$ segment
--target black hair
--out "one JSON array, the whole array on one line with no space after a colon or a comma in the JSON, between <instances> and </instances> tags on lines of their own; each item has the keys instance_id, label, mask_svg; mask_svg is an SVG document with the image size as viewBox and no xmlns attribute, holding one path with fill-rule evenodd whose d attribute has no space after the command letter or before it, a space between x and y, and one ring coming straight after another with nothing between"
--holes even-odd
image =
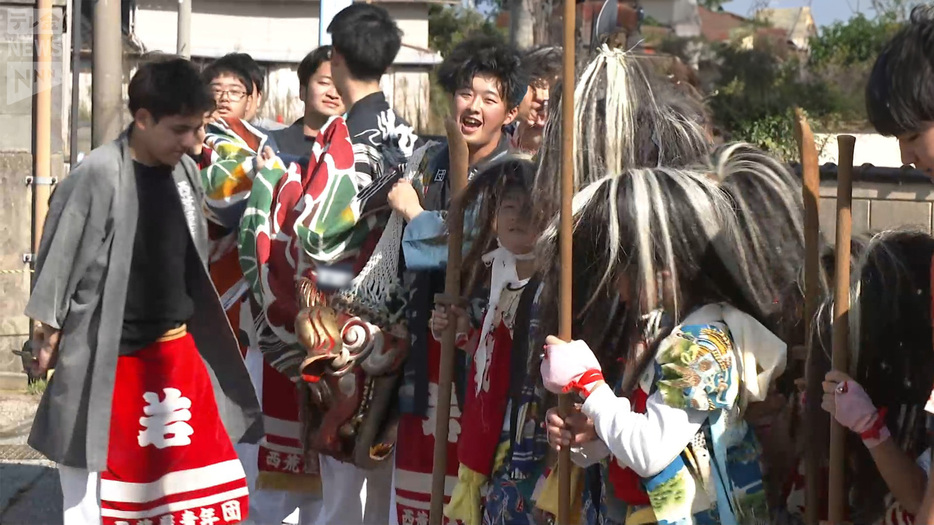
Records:
<instances>
[{"instance_id":1,"label":"black hair","mask_svg":"<svg viewBox=\"0 0 934 525\"><path fill-rule=\"evenodd\" d=\"M522 56L516 47L505 41L502 37L489 35L477 35L465 39L454 48L439 67L437 73L439 83L447 93L452 94L459 89L470 87L474 78L478 75L491 75L499 81L499 91L508 109L516 108L524 97L528 89L529 79L522 65Z\"/></svg>"},{"instance_id":2,"label":"black hair","mask_svg":"<svg viewBox=\"0 0 934 525\"><path fill-rule=\"evenodd\" d=\"M327 29L332 38L332 46L343 58L351 75L356 79L372 81L377 80L389 69L400 49L402 33L386 10L378 6L360 3L355 3L336 14Z\"/></svg>"},{"instance_id":3,"label":"black hair","mask_svg":"<svg viewBox=\"0 0 934 525\"><path fill-rule=\"evenodd\" d=\"M224 75L233 76L242 82L245 88L247 95L252 95L253 91L254 81L250 71L245 66L245 61L235 53L231 53L220 58L214 61L207 66L202 74L205 83L209 85L218 77ZM259 88L259 84L255 85Z\"/></svg>"},{"instance_id":4,"label":"black hair","mask_svg":"<svg viewBox=\"0 0 934 525\"><path fill-rule=\"evenodd\" d=\"M300 83L300 87L305 88L312 77L323 63L330 60L332 46L327 45L321 46L307 54L298 66L297 74Z\"/></svg>"},{"instance_id":5,"label":"black hair","mask_svg":"<svg viewBox=\"0 0 934 525\"><path fill-rule=\"evenodd\" d=\"M463 199L465 206L476 206L478 210L474 229L477 235L463 260L465 290L473 290L476 283L476 278L483 265L481 259L484 254L495 248L497 236L495 229L495 217L500 204L505 196L519 194L525 197L524 206L529 208L529 214L531 218L531 205L530 192L534 185L535 165L529 158L519 155L510 155L489 165L476 174L465 189Z\"/></svg>"},{"instance_id":6,"label":"black hair","mask_svg":"<svg viewBox=\"0 0 934 525\"><path fill-rule=\"evenodd\" d=\"M866 89L866 104L869 120L878 132L887 136L895 136L920 130L923 122L934 120L934 7L921 5L913 9L910 20L886 45L874 64Z\"/></svg>"},{"instance_id":7,"label":"black hair","mask_svg":"<svg viewBox=\"0 0 934 525\"><path fill-rule=\"evenodd\" d=\"M248 73L252 82L256 87L257 91L261 94L265 93L265 70L248 53L230 53L224 57L239 64L242 69Z\"/></svg>"},{"instance_id":8,"label":"black hair","mask_svg":"<svg viewBox=\"0 0 934 525\"><path fill-rule=\"evenodd\" d=\"M522 58L522 64L531 85L541 81L546 81L550 83L555 79L560 78L563 72L563 52L561 48L556 46L541 46L527 51Z\"/></svg>"},{"instance_id":9,"label":"black hair","mask_svg":"<svg viewBox=\"0 0 934 525\"><path fill-rule=\"evenodd\" d=\"M884 420L894 442L911 457L918 457L927 447L925 406L934 378L934 356L932 352L931 283L930 263L934 250L934 237L924 231L896 230L876 234L867 243L854 238L850 307L850 370L846 371L862 386L876 407L888 409ZM821 403L820 382L831 366L833 298L827 298L814 318L808 357L808 372L818 379L805 399L820 415L816 430L806 446L828 451L829 414L814 406ZM856 504L851 508L851 521L861 523L877 522L885 510L880 494L889 492L866 448L858 443L858 435L850 433L852 455L847 464L853 484ZM830 279L832 260L824 265Z\"/></svg>"},{"instance_id":10,"label":"black hair","mask_svg":"<svg viewBox=\"0 0 934 525\"><path fill-rule=\"evenodd\" d=\"M215 107L215 101L209 89L195 67L185 59L165 56L140 65L130 82L128 88L128 109L133 116L139 109L147 109L156 121L164 117L179 115L187 116L206 113Z\"/></svg>"}]
</instances>

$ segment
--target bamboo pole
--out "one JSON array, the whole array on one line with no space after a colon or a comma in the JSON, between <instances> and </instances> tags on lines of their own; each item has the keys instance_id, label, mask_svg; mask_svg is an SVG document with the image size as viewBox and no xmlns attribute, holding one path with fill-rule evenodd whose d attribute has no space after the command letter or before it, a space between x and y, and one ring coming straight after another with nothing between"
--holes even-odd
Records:
<instances>
[{"instance_id":1,"label":"bamboo pole","mask_svg":"<svg viewBox=\"0 0 934 525\"><path fill-rule=\"evenodd\" d=\"M573 233L572 214L572 202L574 191L574 138L573 131L574 113L576 4L574 0L564 0L563 41L564 54L562 92L561 200L559 234L561 266L559 296L559 339L569 342L572 338L572 237ZM571 464L569 447L562 447L559 453L558 469L559 479L558 525L570 525L570 476ZM565 418L573 407L568 395L561 395L559 399L559 413Z\"/></svg>"},{"instance_id":2,"label":"bamboo pole","mask_svg":"<svg viewBox=\"0 0 934 525\"><path fill-rule=\"evenodd\" d=\"M52 61L53 13L51 0L38 0L37 4L38 22L35 26L37 43L35 87L36 91L35 128L34 174L32 182L34 204L33 209L33 254L38 254L40 241L42 236L51 188L52 76Z\"/></svg>"},{"instance_id":3,"label":"bamboo pole","mask_svg":"<svg viewBox=\"0 0 934 525\"><path fill-rule=\"evenodd\" d=\"M849 333L848 324L849 308L851 217L852 183L855 137L848 135L837 136L838 143L837 204L835 277L832 343L832 369L846 372L848 368L848 341ZM844 523L846 505L845 466L845 437L848 430L832 419L830 431L829 484L828 503L828 524L837 525Z\"/></svg>"},{"instance_id":4,"label":"bamboo pole","mask_svg":"<svg viewBox=\"0 0 934 525\"><path fill-rule=\"evenodd\" d=\"M448 257L446 271L445 292L435 296L436 303L450 307L461 303L461 277L464 204L462 200L463 192L467 182L468 164L468 154L467 145L456 123L449 118L446 123L450 161L449 178L452 197L447 220L448 228ZM442 337L439 370L439 393L436 410L436 421L429 521L429 525L442 525L445 490L444 492L447 467L447 453L449 425L454 368L456 329L456 322L450 322Z\"/></svg>"},{"instance_id":5,"label":"bamboo pole","mask_svg":"<svg viewBox=\"0 0 934 525\"><path fill-rule=\"evenodd\" d=\"M819 215L819 166L818 155L812 131L801 108L795 108L795 133L799 148L803 179L802 187L804 210L805 264L804 288L805 306L804 318L805 338L810 337L812 323L820 302L820 288L819 265L820 253L819 238L820 234ZM808 525L815 525L819 524L820 495L820 450L815 447L808 447L806 451L806 469L805 520ZM805 430L808 443L813 443L816 427L815 420L819 415L816 404L808 403L805 407ZM808 396L818 395L822 378L816 377L805 368L806 392Z\"/></svg>"}]
</instances>

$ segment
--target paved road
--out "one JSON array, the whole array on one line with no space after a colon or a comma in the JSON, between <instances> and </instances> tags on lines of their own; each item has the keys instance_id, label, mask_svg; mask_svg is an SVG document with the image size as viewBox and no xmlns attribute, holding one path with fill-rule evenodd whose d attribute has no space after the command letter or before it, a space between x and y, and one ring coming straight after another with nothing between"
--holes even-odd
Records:
<instances>
[{"instance_id":1,"label":"paved road","mask_svg":"<svg viewBox=\"0 0 934 525\"><path fill-rule=\"evenodd\" d=\"M48 461L0 462L0 522L4 525L62 525L62 494L57 470Z\"/></svg>"},{"instance_id":2,"label":"paved road","mask_svg":"<svg viewBox=\"0 0 934 525\"><path fill-rule=\"evenodd\" d=\"M0 522L4 525L62 525L62 495L57 471L52 463L43 459L26 445L26 440L39 398L28 394L0 391L0 487Z\"/></svg>"}]
</instances>

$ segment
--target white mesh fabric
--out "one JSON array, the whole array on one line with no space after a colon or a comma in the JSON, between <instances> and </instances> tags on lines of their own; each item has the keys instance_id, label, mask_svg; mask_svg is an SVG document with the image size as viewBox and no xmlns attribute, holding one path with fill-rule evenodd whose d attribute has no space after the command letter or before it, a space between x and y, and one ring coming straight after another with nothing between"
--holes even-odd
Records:
<instances>
[{"instance_id":1,"label":"white mesh fabric","mask_svg":"<svg viewBox=\"0 0 934 525\"><path fill-rule=\"evenodd\" d=\"M400 288L399 273L399 256L405 224L403 217L397 211L392 211L387 223L373 252L364 267L348 286L337 294L338 301L361 313L369 312L385 318L393 324L403 317L402 312L388 312L386 306L392 292ZM407 162L403 178L410 181L417 175L417 171L427 150L435 144L431 143L416 150ZM399 319L389 317L395 314Z\"/></svg>"}]
</instances>

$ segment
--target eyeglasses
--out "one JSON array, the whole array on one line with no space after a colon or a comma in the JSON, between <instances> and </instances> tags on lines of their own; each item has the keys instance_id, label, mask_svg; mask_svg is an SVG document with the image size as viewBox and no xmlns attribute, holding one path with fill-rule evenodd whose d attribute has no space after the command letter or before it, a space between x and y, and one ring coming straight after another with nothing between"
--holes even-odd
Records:
<instances>
[{"instance_id":1,"label":"eyeglasses","mask_svg":"<svg viewBox=\"0 0 934 525\"><path fill-rule=\"evenodd\" d=\"M238 89L223 89L219 87L211 87L213 95L216 100L221 100L226 93L229 100L233 102L237 102L241 100L247 94L244 90Z\"/></svg>"}]
</instances>

